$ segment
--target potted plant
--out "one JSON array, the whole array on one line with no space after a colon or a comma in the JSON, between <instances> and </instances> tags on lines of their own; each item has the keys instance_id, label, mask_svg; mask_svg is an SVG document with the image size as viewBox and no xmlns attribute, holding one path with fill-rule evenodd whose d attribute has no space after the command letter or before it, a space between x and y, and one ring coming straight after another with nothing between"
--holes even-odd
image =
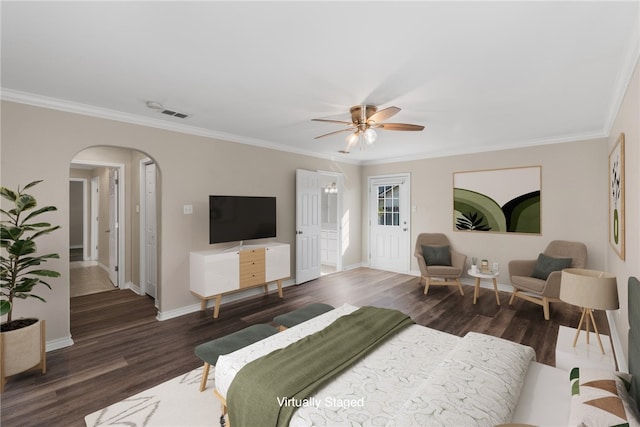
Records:
<instances>
[{"instance_id":1,"label":"potted plant","mask_svg":"<svg viewBox=\"0 0 640 427\"><path fill-rule=\"evenodd\" d=\"M42 181L34 181L15 192L5 187L0 187L0 196L11 203L4 203L0 212L3 217L0 223L0 237L2 253L0 257L0 316L7 315L7 321L0 325L0 392L3 391L7 377L33 368L41 369L42 373L46 373L45 338L45 325L44 320L32 318L13 319L14 299L34 298L46 302L44 298L33 293L36 286L41 284L51 289L51 287L43 278L60 276L59 272L41 268L40 265L53 258L59 258L58 254L37 255L36 239L40 236L50 233L61 227L44 222L38 222L35 218L44 213L57 210L53 205L36 209L37 205L36 198L24 192Z\"/></svg>"}]
</instances>

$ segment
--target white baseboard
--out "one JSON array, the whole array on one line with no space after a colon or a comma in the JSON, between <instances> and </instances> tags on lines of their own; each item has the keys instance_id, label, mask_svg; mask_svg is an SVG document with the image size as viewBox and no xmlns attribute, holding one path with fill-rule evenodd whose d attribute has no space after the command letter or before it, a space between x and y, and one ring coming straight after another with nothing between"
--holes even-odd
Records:
<instances>
[{"instance_id":1,"label":"white baseboard","mask_svg":"<svg viewBox=\"0 0 640 427\"><path fill-rule=\"evenodd\" d=\"M614 351L614 354L619 371L628 373L628 367L626 359L625 359L621 341L619 336L614 317L612 311L606 311L607 318L609 326L610 334Z\"/></svg>"},{"instance_id":2,"label":"white baseboard","mask_svg":"<svg viewBox=\"0 0 640 427\"><path fill-rule=\"evenodd\" d=\"M143 295L141 288L137 285L131 282L127 282L124 286L121 287L121 289L129 289L136 293L138 295Z\"/></svg>"},{"instance_id":3,"label":"white baseboard","mask_svg":"<svg viewBox=\"0 0 640 427\"><path fill-rule=\"evenodd\" d=\"M352 264L345 266L343 265L342 271L352 270L358 268L362 267L366 267L367 265L366 263L360 262L361 263Z\"/></svg>"},{"instance_id":4,"label":"white baseboard","mask_svg":"<svg viewBox=\"0 0 640 427\"><path fill-rule=\"evenodd\" d=\"M50 341L47 341L45 345L46 351L47 352L71 346L74 344L74 343L70 334L68 337L55 339Z\"/></svg>"}]
</instances>

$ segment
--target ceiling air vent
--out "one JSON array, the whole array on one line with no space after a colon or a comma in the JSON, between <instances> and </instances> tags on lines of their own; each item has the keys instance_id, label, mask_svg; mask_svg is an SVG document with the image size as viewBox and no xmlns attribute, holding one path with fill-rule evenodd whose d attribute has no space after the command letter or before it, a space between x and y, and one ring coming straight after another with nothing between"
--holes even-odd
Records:
<instances>
[{"instance_id":1,"label":"ceiling air vent","mask_svg":"<svg viewBox=\"0 0 640 427\"><path fill-rule=\"evenodd\" d=\"M163 114L165 114L171 116L177 117L183 119L188 117L188 115L183 113L181 113L166 109L165 109L160 112Z\"/></svg>"}]
</instances>

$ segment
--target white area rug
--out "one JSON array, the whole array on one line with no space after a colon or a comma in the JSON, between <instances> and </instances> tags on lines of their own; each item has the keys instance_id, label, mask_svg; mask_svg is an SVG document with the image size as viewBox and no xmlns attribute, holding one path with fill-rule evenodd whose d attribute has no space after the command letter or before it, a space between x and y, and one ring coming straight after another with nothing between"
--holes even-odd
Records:
<instances>
[{"instance_id":1,"label":"white area rug","mask_svg":"<svg viewBox=\"0 0 640 427\"><path fill-rule=\"evenodd\" d=\"M203 367L199 368L128 398L101 410L86 416L85 420L87 427L114 426L141 427L146 426L152 427L159 426L183 427L218 426L221 413L220 402L214 395L214 368L211 367L206 390L200 393L199 389Z\"/></svg>"}]
</instances>

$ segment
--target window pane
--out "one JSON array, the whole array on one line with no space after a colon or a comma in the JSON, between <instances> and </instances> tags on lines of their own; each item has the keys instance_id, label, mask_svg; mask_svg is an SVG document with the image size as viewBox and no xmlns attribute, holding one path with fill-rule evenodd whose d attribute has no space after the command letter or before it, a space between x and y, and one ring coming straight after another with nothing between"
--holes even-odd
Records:
<instances>
[{"instance_id":1,"label":"window pane","mask_svg":"<svg viewBox=\"0 0 640 427\"><path fill-rule=\"evenodd\" d=\"M400 222L400 189L399 185L390 185L384 186L382 185L377 187L378 193L378 220L377 218L378 225L395 226L399 226Z\"/></svg>"}]
</instances>

